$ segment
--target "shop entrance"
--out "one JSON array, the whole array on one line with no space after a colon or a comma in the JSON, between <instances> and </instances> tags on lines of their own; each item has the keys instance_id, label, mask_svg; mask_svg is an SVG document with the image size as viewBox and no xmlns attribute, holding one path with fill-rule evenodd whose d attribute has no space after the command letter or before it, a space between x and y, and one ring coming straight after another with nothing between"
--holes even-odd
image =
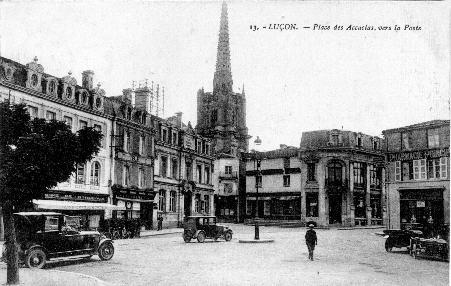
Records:
<instances>
[{"instance_id":1,"label":"shop entrance","mask_svg":"<svg viewBox=\"0 0 451 286\"><path fill-rule=\"evenodd\" d=\"M342 220L341 221L342 205L342 198L341 194L329 194L329 224L341 224Z\"/></svg>"},{"instance_id":2,"label":"shop entrance","mask_svg":"<svg viewBox=\"0 0 451 286\"><path fill-rule=\"evenodd\" d=\"M152 228L153 218L153 202L147 203L143 203L143 201L140 205L140 215L141 219L143 222L146 229L150 229Z\"/></svg>"},{"instance_id":3,"label":"shop entrance","mask_svg":"<svg viewBox=\"0 0 451 286\"><path fill-rule=\"evenodd\" d=\"M425 227L429 218L432 217L432 224L436 226L444 223L444 210L442 190L432 190L406 190L400 191L400 217L401 227L403 228L407 226L415 226L421 229Z\"/></svg>"}]
</instances>

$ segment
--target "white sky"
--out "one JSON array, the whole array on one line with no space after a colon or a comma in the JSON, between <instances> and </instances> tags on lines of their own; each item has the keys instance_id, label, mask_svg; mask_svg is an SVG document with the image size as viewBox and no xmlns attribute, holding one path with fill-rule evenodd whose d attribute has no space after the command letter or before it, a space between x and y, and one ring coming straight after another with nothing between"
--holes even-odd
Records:
<instances>
[{"instance_id":1,"label":"white sky","mask_svg":"<svg viewBox=\"0 0 451 286\"><path fill-rule=\"evenodd\" d=\"M244 82L247 100L247 124L251 138L250 149L257 134L263 141L262 150L277 148L281 144L299 146L301 133L308 130L342 128L379 136L382 130L434 119L449 119L449 62L450 30L448 5L443 2L296 2L232 1L228 3L232 66L235 91L239 91ZM36 55L47 73L63 78L70 69L81 85L81 71L88 69L95 70L95 82L101 82L108 96L121 94L123 88L131 88L131 82L147 79L163 84L166 90L165 117L182 110L185 122L196 123L196 93L199 87L211 92L216 56L221 2L151 2L147 1L97 2L73 1L67 2L37 1L31 2L0 2L0 54L26 65ZM316 24L327 25L374 25L421 25L422 31L313 31L300 28ZM301 29L294 31L249 30L250 25L267 25L271 23L294 23Z\"/></svg>"}]
</instances>

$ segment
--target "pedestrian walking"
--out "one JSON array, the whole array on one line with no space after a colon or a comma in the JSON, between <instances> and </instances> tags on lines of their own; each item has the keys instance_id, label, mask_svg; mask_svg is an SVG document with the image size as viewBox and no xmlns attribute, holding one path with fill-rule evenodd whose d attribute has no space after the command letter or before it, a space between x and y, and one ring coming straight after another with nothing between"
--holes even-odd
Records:
<instances>
[{"instance_id":1,"label":"pedestrian walking","mask_svg":"<svg viewBox=\"0 0 451 286\"><path fill-rule=\"evenodd\" d=\"M317 245L317 239L316 232L312 229L314 228L314 224L309 224L309 231L308 229L305 235L305 239L307 246L309 254L309 256L308 258L313 261L313 252L315 248L315 245Z\"/></svg>"},{"instance_id":2,"label":"pedestrian walking","mask_svg":"<svg viewBox=\"0 0 451 286\"><path fill-rule=\"evenodd\" d=\"M158 218L158 226L157 230L159 231L163 229L162 228L163 218L161 214Z\"/></svg>"}]
</instances>

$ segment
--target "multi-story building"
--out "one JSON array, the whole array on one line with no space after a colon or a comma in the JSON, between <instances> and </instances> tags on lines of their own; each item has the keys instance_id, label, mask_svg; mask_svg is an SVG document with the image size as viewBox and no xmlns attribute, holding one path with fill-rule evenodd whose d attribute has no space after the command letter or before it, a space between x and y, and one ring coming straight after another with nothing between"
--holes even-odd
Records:
<instances>
[{"instance_id":1,"label":"multi-story building","mask_svg":"<svg viewBox=\"0 0 451 286\"><path fill-rule=\"evenodd\" d=\"M419 228L424 227L427 221L431 217L435 225L446 224L450 222L449 211L450 198L449 160L450 120L435 120L412 125L383 131L385 142L384 150L388 167L387 182L387 207L389 215L388 224L390 228L403 228L407 225L417 224Z\"/></svg>"},{"instance_id":2,"label":"multi-story building","mask_svg":"<svg viewBox=\"0 0 451 286\"><path fill-rule=\"evenodd\" d=\"M110 134L112 126L110 117L104 113L105 99L105 91L98 86L93 87L93 71L83 71L81 86L77 84L77 80L70 73L66 76L59 78L45 73L43 67L36 58L25 66L6 58L0 58L0 100L8 100L12 103L25 103L32 118L38 117L53 120L65 121L74 132L86 126L93 127L102 132L104 136L102 141L100 150L91 161L77 167L75 174L67 181L59 184L54 188L43 195L43 199L33 201L34 207L38 209L59 211L77 218L84 228L97 228L101 219L109 215L108 211L118 208L111 204L109 193L111 160L110 155Z\"/></svg>"},{"instance_id":3,"label":"multi-story building","mask_svg":"<svg viewBox=\"0 0 451 286\"><path fill-rule=\"evenodd\" d=\"M303 132L300 147L299 157L301 161L301 221L315 221L320 225L342 225L347 226L384 224L386 216L385 193L384 175L385 171L384 164L384 156L382 152L382 138L371 136L356 132L335 129L331 130L324 130Z\"/></svg>"},{"instance_id":4,"label":"multi-story building","mask_svg":"<svg viewBox=\"0 0 451 286\"><path fill-rule=\"evenodd\" d=\"M158 209L159 215L163 217L163 227L175 227L180 226L183 221L184 217L197 214L214 214L214 191L212 182L213 164L214 159L210 140L201 136L195 132L190 123L186 125L182 122L182 113L178 112L175 116L163 119L153 115L152 120L157 131L156 135L155 156L155 173L154 188L157 193Z\"/></svg>"},{"instance_id":5,"label":"multi-story building","mask_svg":"<svg viewBox=\"0 0 451 286\"><path fill-rule=\"evenodd\" d=\"M289 147L281 144L281 148L273 151L247 153L243 155L246 166L246 216L253 219L256 215L257 189L258 191L258 218L281 220L294 219L298 220L301 219L301 174L300 163L298 155L299 150L295 147Z\"/></svg>"},{"instance_id":6,"label":"multi-story building","mask_svg":"<svg viewBox=\"0 0 451 286\"><path fill-rule=\"evenodd\" d=\"M244 86L240 94L233 91L233 83L231 69L228 22L227 5L224 1L222 6L217 53L216 69L214 74L213 83L213 92L204 92L203 88L198 91L197 96L197 124L196 129L199 134L211 139L214 151L216 155L215 169L217 174L214 179L216 192L215 201L218 218L237 220L239 216L239 212L240 208L239 203L239 160L240 152L248 152L248 130L246 126L246 102Z\"/></svg>"},{"instance_id":7,"label":"multi-story building","mask_svg":"<svg viewBox=\"0 0 451 286\"><path fill-rule=\"evenodd\" d=\"M131 89L124 89L123 95L107 98L105 104L105 111L112 117L112 131L110 135L112 139L111 152L113 158L112 195L114 204L125 209L121 211L117 211L113 213L113 217L132 219L135 218L140 219L146 228L152 228L156 220L156 214L154 211L154 201L155 193L153 189L153 171L154 137L151 120L151 116L147 112L144 106L132 104L134 93Z\"/></svg>"}]
</instances>

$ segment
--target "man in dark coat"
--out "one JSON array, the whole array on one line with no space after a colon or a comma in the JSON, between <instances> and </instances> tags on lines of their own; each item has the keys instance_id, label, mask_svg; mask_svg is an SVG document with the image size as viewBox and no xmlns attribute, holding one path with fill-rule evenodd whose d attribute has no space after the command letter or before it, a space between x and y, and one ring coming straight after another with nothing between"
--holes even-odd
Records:
<instances>
[{"instance_id":1,"label":"man in dark coat","mask_svg":"<svg viewBox=\"0 0 451 286\"><path fill-rule=\"evenodd\" d=\"M308 248L309 254L309 259L312 260L313 260L313 253L315 246L316 244L317 246L317 239L316 232L313 230L314 226L313 224L309 224L309 229L306 233L305 236L305 240Z\"/></svg>"}]
</instances>

